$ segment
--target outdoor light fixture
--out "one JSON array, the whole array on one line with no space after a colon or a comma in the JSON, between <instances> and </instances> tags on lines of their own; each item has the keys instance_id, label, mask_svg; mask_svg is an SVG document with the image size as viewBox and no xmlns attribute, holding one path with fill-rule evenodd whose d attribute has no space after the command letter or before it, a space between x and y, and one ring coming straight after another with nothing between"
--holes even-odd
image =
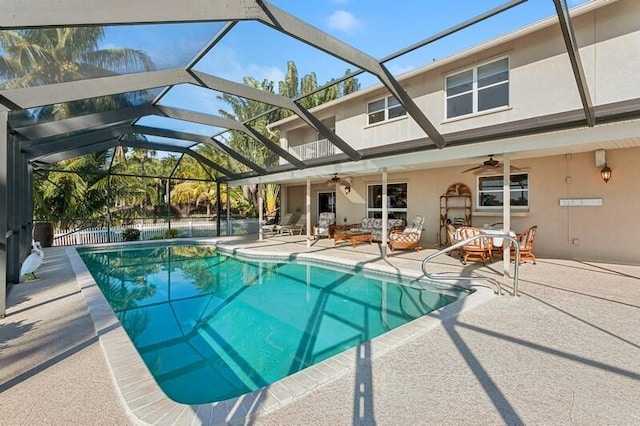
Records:
<instances>
[{"instance_id":1,"label":"outdoor light fixture","mask_svg":"<svg viewBox=\"0 0 640 426\"><path fill-rule=\"evenodd\" d=\"M605 163L603 168L602 168L600 173L603 180L606 184L611 178L612 170L608 167L606 163Z\"/></svg>"}]
</instances>

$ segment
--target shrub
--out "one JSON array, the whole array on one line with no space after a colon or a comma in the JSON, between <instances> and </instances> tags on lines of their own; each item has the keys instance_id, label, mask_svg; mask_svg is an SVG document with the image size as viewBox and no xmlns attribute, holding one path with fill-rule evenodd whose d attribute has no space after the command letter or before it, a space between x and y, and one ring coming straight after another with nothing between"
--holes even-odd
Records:
<instances>
[{"instance_id":1,"label":"shrub","mask_svg":"<svg viewBox=\"0 0 640 426\"><path fill-rule=\"evenodd\" d=\"M176 229L166 229L164 233L164 237L165 239L176 238L178 235L178 230Z\"/></svg>"},{"instance_id":2,"label":"shrub","mask_svg":"<svg viewBox=\"0 0 640 426\"><path fill-rule=\"evenodd\" d=\"M139 230L135 228L128 228L123 231L123 237L124 241L136 241L140 239L140 230Z\"/></svg>"}]
</instances>

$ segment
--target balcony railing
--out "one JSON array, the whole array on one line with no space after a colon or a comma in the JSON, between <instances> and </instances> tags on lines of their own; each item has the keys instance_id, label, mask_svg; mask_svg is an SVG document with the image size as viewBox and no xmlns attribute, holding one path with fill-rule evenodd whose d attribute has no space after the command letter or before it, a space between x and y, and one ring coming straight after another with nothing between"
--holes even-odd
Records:
<instances>
[{"instance_id":1,"label":"balcony railing","mask_svg":"<svg viewBox=\"0 0 640 426\"><path fill-rule=\"evenodd\" d=\"M308 143L292 147L289 147L289 151L298 158L303 161L311 159L329 157L341 153L342 151L336 147L326 139L321 139Z\"/></svg>"}]
</instances>

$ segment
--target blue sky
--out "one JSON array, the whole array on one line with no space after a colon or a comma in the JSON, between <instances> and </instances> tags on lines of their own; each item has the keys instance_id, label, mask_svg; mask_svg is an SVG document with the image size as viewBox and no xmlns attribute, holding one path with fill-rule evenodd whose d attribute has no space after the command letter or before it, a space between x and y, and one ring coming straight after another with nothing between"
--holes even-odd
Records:
<instances>
[{"instance_id":1,"label":"blue sky","mask_svg":"<svg viewBox=\"0 0 640 426\"><path fill-rule=\"evenodd\" d=\"M272 4L376 58L383 57L506 2L508 0L468 0L448 1L426 0L404 0L398 3L385 0L271 0ZM244 76L277 81L282 80L286 71L287 60L295 60L300 76L315 71L321 84L344 73L346 69L354 67L258 23L247 21L238 24L196 68L235 81L241 81ZM407 71L554 14L555 10L551 0L530 0L498 16L388 64L394 75ZM211 36L221 24L208 24L161 26L141 26L133 37L130 29L119 27L109 30L107 45L134 47L147 51L160 68L184 65L189 59ZM569 0L570 7L583 3L588 0Z\"/></svg>"},{"instance_id":2,"label":"blue sky","mask_svg":"<svg viewBox=\"0 0 640 426\"><path fill-rule=\"evenodd\" d=\"M457 1L405 0L396 3L385 0L317 0L313 2L296 0L272 0L271 3L325 32L378 59L386 56L500 5L507 0L461 0ZM355 69L355 67L276 31L260 23L247 21L239 23L195 68L231 80L241 82L243 77L251 76L259 80L266 79L276 82L284 79L287 61L292 60L296 63L300 77L315 71L319 85L333 78L342 76L347 68ZM389 69L396 75L411 70L555 14L555 9L552 0L530 0L497 16L388 63ZM201 88L181 87L173 89L161 102L165 105L193 109L216 114L220 108L228 109L216 99L216 94L205 94ZM213 23L193 29L182 28L178 31L163 30L162 44L173 43L163 50L169 54L162 56L156 62L177 58L180 47L193 47L195 43L190 34L197 30L198 40L205 38ZM210 129L188 124L175 129L207 134ZM363 88L375 83L377 79L363 74L359 78ZM155 125L158 118L148 117L141 124ZM569 0L570 8L588 0ZM176 35L168 36L172 32Z\"/></svg>"},{"instance_id":3,"label":"blue sky","mask_svg":"<svg viewBox=\"0 0 640 426\"><path fill-rule=\"evenodd\" d=\"M507 0L405 0L393 2L386 0L271 0L272 4L340 40L374 57L379 59L507 2ZM347 69L355 67L264 25L253 21L244 21L239 23L196 65L195 69L238 82L248 75L260 80L267 79L276 82L284 79L288 59L297 64L299 77L312 72L316 72L318 84L323 84L333 78L341 77ZM150 56L158 68L184 67L191 59L222 27L224 23L199 23L191 24L121 26L107 28L103 47L127 47L143 50ZM385 64L395 75L414 69L555 14L553 0L530 0L488 20ZM161 103L165 105L192 109L215 114L223 107L215 93L191 86L174 87ZM364 88L378 82L372 76L360 75L359 80ZM179 130L207 133L212 130L189 125ZM570 8L589 0L567 0ZM148 118L140 124L151 125L159 118Z\"/></svg>"}]
</instances>

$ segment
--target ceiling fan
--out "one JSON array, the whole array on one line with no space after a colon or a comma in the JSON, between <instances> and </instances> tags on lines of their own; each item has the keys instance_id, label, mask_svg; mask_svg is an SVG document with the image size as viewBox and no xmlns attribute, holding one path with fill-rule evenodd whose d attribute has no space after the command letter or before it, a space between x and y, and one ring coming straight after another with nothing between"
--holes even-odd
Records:
<instances>
[{"instance_id":1,"label":"ceiling fan","mask_svg":"<svg viewBox=\"0 0 640 426\"><path fill-rule=\"evenodd\" d=\"M350 187L351 185L352 180L350 177L340 178L336 172L327 182L327 186L329 187L333 187L338 184L343 186Z\"/></svg>"},{"instance_id":2,"label":"ceiling fan","mask_svg":"<svg viewBox=\"0 0 640 426\"><path fill-rule=\"evenodd\" d=\"M495 172L500 171L503 167L503 163L499 162L500 161L494 159L494 154L489 155L489 159L485 161L480 165L464 170L463 173L474 171L474 174L480 174L488 172ZM514 166L510 166L511 171L520 171L521 169Z\"/></svg>"}]
</instances>

